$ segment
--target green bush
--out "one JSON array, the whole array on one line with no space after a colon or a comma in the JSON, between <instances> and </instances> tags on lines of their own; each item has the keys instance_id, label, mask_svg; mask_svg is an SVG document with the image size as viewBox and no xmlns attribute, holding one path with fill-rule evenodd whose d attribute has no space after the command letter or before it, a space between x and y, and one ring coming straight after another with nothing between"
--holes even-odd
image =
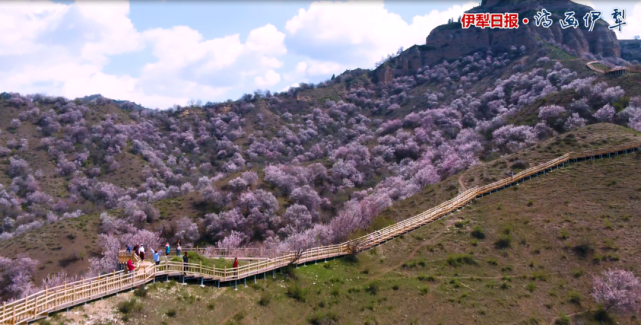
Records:
<instances>
[{"instance_id":1,"label":"green bush","mask_svg":"<svg viewBox=\"0 0 641 325\"><path fill-rule=\"evenodd\" d=\"M242 321L245 317L246 316L246 312L247 311L243 310L234 315L232 319L238 323Z\"/></svg>"},{"instance_id":2,"label":"green bush","mask_svg":"<svg viewBox=\"0 0 641 325\"><path fill-rule=\"evenodd\" d=\"M570 325L571 323L571 321L568 315L563 314L563 315L556 319L554 323L556 325Z\"/></svg>"},{"instance_id":3,"label":"green bush","mask_svg":"<svg viewBox=\"0 0 641 325\"><path fill-rule=\"evenodd\" d=\"M572 290L568 295L568 300L569 302L574 304L579 305L581 304L582 297L580 293L576 291Z\"/></svg>"},{"instance_id":4,"label":"green bush","mask_svg":"<svg viewBox=\"0 0 641 325\"><path fill-rule=\"evenodd\" d=\"M534 292L536 288L536 284L534 283L529 283L524 287L530 292Z\"/></svg>"},{"instance_id":5,"label":"green bush","mask_svg":"<svg viewBox=\"0 0 641 325\"><path fill-rule=\"evenodd\" d=\"M403 263L402 266L404 268L408 268L425 267L426 265L426 263L425 259L421 258L413 260Z\"/></svg>"},{"instance_id":6,"label":"green bush","mask_svg":"<svg viewBox=\"0 0 641 325\"><path fill-rule=\"evenodd\" d=\"M416 278L420 281L426 281L433 282L435 281L435 277L432 275L420 275Z\"/></svg>"},{"instance_id":7,"label":"green bush","mask_svg":"<svg viewBox=\"0 0 641 325\"><path fill-rule=\"evenodd\" d=\"M339 319L338 315L332 312L322 313L318 312L311 316L310 316L308 320L310 324L315 325L322 325L337 324Z\"/></svg>"},{"instance_id":8,"label":"green bush","mask_svg":"<svg viewBox=\"0 0 641 325\"><path fill-rule=\"evenodd\" d=\"M511 247L511 243L512 239L511 235L509 233L505 233L500 235L499 239L495 242L495 246L500 249L503 249Z\"/></svg>"},{"instance_id":9,"label":"green bush","mask_svg":"<svg viewBox=\"0 0 641 325\"><path fill-rule=\"evenodd\" d=\"M142 310L143 306L141 302L134 298L119 303L118 305L118 309L121 313L125 314L129 314L131 312L138 312Z\"/></svg>"},{"instance_id":10,"label":"green bush","mask_svg":"<svg viewBox=\"0 0 641 325\"><path fill-rule=\"evenodd\" d=\"M560 238L564 240L569 238L569 234L566 229L561 229L560 236Z\"/></svg>"},{"instance_id":11,"label":"green bush","mask_svg":"<svg viewBox=\"0 0 641 325\"><path fill-rule=\"evenodd\" d=\"M575 253L581 257L586 257L591 254L595 251L594 246L590 240L586 238L584 238L576 245L575 245L573 249Z\"/></svg>"},{"instance_id":12,"label":"green bush","mask_svg":"<svg viewBox=\"0 0 641 325\"><path fill-rule=\"evenodd\" d=\"M573 276L576 278L578 278L584 275L585 273L585 271L581 268L582 269L574 270L573 272Z\"/></svg>"},{"instance_id":13,"label":"green bush","mask_svg":"<svg viewBox=\"0 0 641 325\"><path fill-rule=\"evenodd\" d=\"M265 293L262 294L258 302L260 306L268 306L271 301L271 294L265 292Z\"/></svg>"},{"instance_id":14,"label":"green bush","mask_svg":"<svg viewBox=\"0 0 641 325\"><path fill-rule=\"evenodd\" d=\"M145 298L147 295L148 291L145 286L146 285L141 285L137 287L134 292L134 295L138 297Z\"/></svg>"},{"instance_id":15,"label":"green bush","mask_svg":"<svg viewBox=\"0 0 641 325\"><path fill-rule=\"evenodd\" d=\"M449 255L447 259L447 263L452 266L456 267L460 266L464 264L472 265L476 265L477 263L471 255L462 253L457 254Z\"/></svg>"},{"instance_id":16,"label":"green bush","mask_svg":"<svg viewBox=\"0 0 641 325\"><path fill-rule=\"evenodd\" d=\"M295 283L296 284L291 285L287 288L286 295L300 302L305 302L306 300L307 290L301 287L299 284Z\"/></svg>"},{"instance_id":17,"label":"green bush","mask_svg":"<svg viewBox=\"0 0 641 325\"><path fill-rule=\"evenodd\" d=\"M371 295L375 295L377 294L379 290L379 286L377 282L371 282L373 283L369 283L365 288L365 291L371 294Z\"/></svg>"},{"instance_id":18,"label":"green bush","mask_svg":"<svg viewBox=\"0 0 641 325\"><path fill-rule=\"evenodd\" d=\"M471 233L472 237L479 239L483 239L487 237L486 236L483 228L482 227L477 225L477 226L474 227L472 232Z\"/></svg>"},{"instance_id":19,"label":"green bush","mask_svg":"<svg viewBox=\"0 0 641 325\"><path fill-rule=\"evenodd\" d=\"M425 294L429 293L429 287L427 286L423 287L421 287L419 291L420 295L427 295Z\"/></svg>"}]
</instances>

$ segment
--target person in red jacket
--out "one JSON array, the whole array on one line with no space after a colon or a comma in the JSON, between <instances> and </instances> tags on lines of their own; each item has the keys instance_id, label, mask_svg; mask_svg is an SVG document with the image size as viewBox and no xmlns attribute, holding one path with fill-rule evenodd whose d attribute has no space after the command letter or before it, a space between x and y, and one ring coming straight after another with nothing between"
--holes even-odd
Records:
<instances>
[{"instance_id":1,"label":"person in red jacket","mask_svg":"<svg viewBox=\"0 0 641 325\"><path fill-rule=\"evenodd\" d=\"M135 266L130 258L127 262L127 269L129 272L133 272L134 269L135 271Z\"/></svg>"},{"instance_id":2,"label":"person in red jacket","mask_svg":"<svg viewBox=\"0 0 641 325\"><path fill-rule=\"evenodd\" d=\"M235 276L237 276L237 270L239 263L237 257L235 257L235 259L233 263L234 275Z\"/></svg>"}]
</instances>

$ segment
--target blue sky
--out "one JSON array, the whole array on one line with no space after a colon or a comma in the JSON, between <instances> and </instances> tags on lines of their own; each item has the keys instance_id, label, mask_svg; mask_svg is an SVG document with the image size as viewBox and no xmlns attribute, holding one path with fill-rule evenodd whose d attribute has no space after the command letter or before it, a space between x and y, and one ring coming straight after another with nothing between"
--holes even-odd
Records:
<instances>
[{"instance_id":1,"label":"blue sky","mask_svg":"<svg viewBox=\"0 0 641 325\"><path fill-rule=\"evenodd\" d=\"M320 82L347 69L373 67L376 61L399 48L423 43L430 30L476 5L479 1L316 2L308 1L257 1L251 2L185 1L83 2L0 2L0 91L60 95L72 98L98 93L111 98L131 100L148 107L165 109L175 104L184 105L190 100L221 101L238 98L257 89L281 91L300 82ZM582 1L605 11L616 6L628 9L628 17L641 17L641 3L633 1ZM635 21L619 38L628 38L641 27Z\"/></svg>"}]
</instances>

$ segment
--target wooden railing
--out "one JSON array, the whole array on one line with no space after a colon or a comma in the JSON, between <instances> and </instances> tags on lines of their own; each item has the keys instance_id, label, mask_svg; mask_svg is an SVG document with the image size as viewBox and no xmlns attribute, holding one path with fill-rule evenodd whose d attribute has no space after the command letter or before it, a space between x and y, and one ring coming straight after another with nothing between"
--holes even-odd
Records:
<instances>
[{"instance_id":1,"label":"wooden railing","mask_svg":"<svg viewBox=\"0 0 641 325\"><path fill-rule=\"evenodd\" d=\"M367 249L441 218L468 204L474 199L515 184L573 161L584 159L592 159L639 150L641 143L633 143L610 148L578 153L569 153L547 162L524 170L512 176L487 185L468 189L452 199L410 218L352 240L334 245L316 247L300 252L290 252L276 257L263 259L231 269L205 266L191 263L173 262L166 258L158 265L140 260L137 255L119 252L118 263L124 264L131 258L137 268L132 272L119 271L54 287L48 288L24 298L0 306L0 324L12 324L25 323L45 316L49 313L60 310L102 297L123 291L151 281L159 276L183 275L222 282L235 281L290 265L297 264L350 254Z\"/></svg>"}]
</instances>

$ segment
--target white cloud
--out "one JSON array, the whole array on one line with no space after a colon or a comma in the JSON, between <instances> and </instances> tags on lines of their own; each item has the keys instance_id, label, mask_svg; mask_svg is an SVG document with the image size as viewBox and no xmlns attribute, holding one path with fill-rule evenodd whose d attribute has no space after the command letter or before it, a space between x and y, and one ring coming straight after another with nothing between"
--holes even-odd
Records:
<instances>
[{"instance_id":1,"label":"white cloud","mask_svg":"<svg viewBox=\"0 0 641 325\"><path fill-rule=\"evenodd\" d=\"M400 46L407 47L417 44L424 44L426 37L433 28L441 24L446 23L449 18L457 17L467 10L475 6L477 2L470 2L462 6L454 6L445 11L433 11L426 15L414 17L412 24L408 24L397 14L387 11L382 1L374 2L316 2L312 3L308 9L300 9L297 15L286 22L286 28L297 51L314 59L320 59L315 53L320 54L325 60L351 66L366 67L371 66L383 56L395 52Z\"/></svg>"},{"instance_id":2,"label":"white cloud","mask_svg":"<svg viewBox=\"0 0 641 325\"><path fill-rule=\"evenodd\" d=\"M79 2L69 5L46 2L30 3L0 3L0 90L27 93L43 92L52 95L60 95L72 98L98 93L111 98L136 101L146 106L164 108L177 104L185 104L189 99L220 100L231 90L255 85L268 86L277 84L282 77L274 70L283 66L283 61L279 58L287 52L284 43L285 34L269 24L252 30L243 44L238 34L207 39L198 31L186 26L175 26L171 28L156 28L141 32L135 28L129 17L129 2ZM140 75L133 78L135 70L128 74L109 74L104 71L112 55L137 52L149 46L155 59L138 67Z\"/></svg>"},{"instance_id":3,"label":"white cloud","mask_svg":"<svg viewBox=\"0 0 641 325\"><path fill-rule=\"evenodd\" d=\"M92 22L95 26L94 35L87 37L87 42L82 49L82 58L90 61L101 62L107 62L107 55L121 54L141 50L144 46L143 41L141 36L134 27L128 16L130 8L128 2L118 1L114 2L78 2L76 6L83 18Z\"/></svg>"},{"instance_id":4,"label":"white cloud","mask_svg":"<svg viewBox=\"0 0 641 325\"><path fill-rule=\"evenodd\" d=\"M269 57L262 57L260 60L262 66L267 67L265 68L270 68L274 69L275 68L279 68L283 66L283 61L278 60L277 58Z\"/></svg>"},{"instance_id":5,"label":"white cloud","mask_svg":"<svg viewBox=\"0 0 641 325\"><path fill-rule=\"evenodd\" d=\"M273 70L268 70L265 74L264 76L257 76L254 80L256 85L260 87L272 86L280 82L281 78L280 74L277 73Z\"/></svg>"},{"instance_id":6,"label":"white cloud","mask_svg":"<svg viewBox=\"0 0 641 325\"><path fill-rule=\"evenodd\" d=\"M187 26L177 26L170 29L163 29L159 28L146 31L143 34L145 39L152 44L153 54L158 58L157 62L145 65L144 70L150 72L169 73L187 66L193 63L203 60L202 68L207 71L217 70L233 65L244 50L244 47L241 43L238 34L228 36L204 41L202 36L198 31L194 30Z\"/></svg>"},{"instance_id":7,"label":"white cloud","mask_svg":"<svg viewBox=\"0 0 641 325\"><path fill-rule=\"evenodd\" d=\"M249 50L259 52L264 55L282 55L288 53L284 44L285 37L285 33L279 32L275 26L271 24L264 25L265 26L255 29L250 32L246 42L246 45Z\"/></svg>"},{"instance_id":8,"label":"white cloud","mask_svg":"<svg viewBox=\"0 0 641 325\"><path fill-rule=\"evenodd\" d=\"M38 44L37 39L48 30L55 28L59 25L63 17L67 14L69 7L61 4L56 4L48 2L8 2L2 4L0 12L0 55L19 55L32 53L43 48L43 44Z\"/></svg>"},{"instance_id":9,"label":"white cloud","mask_svg":"<svg viewBox=\"0 0 641 325\"><path fill-rule=\"evenodd\" d=\"M305 73L307 69L307 63L303 61L298 63L296 68L296 72L301 73Z\"/></svg>"},{"instance_id":10,"label":"white cloud","mask_svg":"<svg viewBox=\"0 0 641 325\"><path fill-rule=\"evenodd\" d=\"M326 75L330 74L339 73L345 70L345 67L335 62L310 60L308 63L308 67L307 72L310 75Z\"/></svg>"}]
</instances>

